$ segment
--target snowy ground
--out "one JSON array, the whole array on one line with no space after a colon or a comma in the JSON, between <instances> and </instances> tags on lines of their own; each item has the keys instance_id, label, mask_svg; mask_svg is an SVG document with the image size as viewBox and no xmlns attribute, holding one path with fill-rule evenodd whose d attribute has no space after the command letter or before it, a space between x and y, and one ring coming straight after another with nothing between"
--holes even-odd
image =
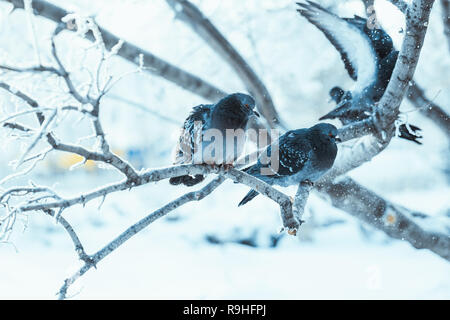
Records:
<instances>
[{"instance_id":1,"label":"snowy ground","mask_svg":"<svg viewBox=\"0 0 450 320\"><path fill-rule=\"evenodd\" d=\"M70 292L77 299L114 298L135 299L450 299L450 263L429 251L415 249L407 243L390 239L331 206L314 194L309 199L300 238L282 236L274 249L271 244L280 226L277 205L261 196L239 209L237 204L247 191L246 187L227 182L200 203L190 203L153 224L102 261L74 285ZM296 15L294 2L247 0L244 8L238 1L195 1L229 38L265 81L283 118L291 128L311 126L329 108L327 92L334 84L351 85L339 57L323 36ZM173 14L164 2L130 1L78 1L54 0L55 4L97 14L97 21L115 33L196 74L229 91L244 90L229 68L182 23L173 19ZM369 163L351 172L353 178L388 199L406 207L432 215L445 215L450 209L450 186L444 170L448 164L448 150L443 134L428 120L414 112L405 114L410 122L419 125L424 131L424 144L420 146L395 139L385 151ZM40 213L31 213L27 220L19 221L9 244L0 244L0 299L27 298L54 299L64 278L76 271L79 264L68 235L49 218ZM67 210L63 214L75 227L88 253L95 252L136 221L178 196L187 189L172 187L166 181L111 195L98 211L99 199ZM104 126L113 147L121 153L133 147L145 153L143 167L169 166L176 126L109 98L104 104ZM145 75L133 75L118 84L112 93L138 102L181 123L189 107L204 101L156 77ZM427 95L449 111L450 59L442 33L439 7L433 13L416 80L427 89ZM58 168L65 160L52 154L30 177L15 180L3 187L26 183L29 178L41 185L54 185L63 196L70 196L117 180L119 176L105 169L86 170L81 168L64 173ZM0 58L20 62L33 60L31 41L16 42L11 35L29 37L23 14L16 12L8 19L5 6L0 2ZM380 17L398 45L402 42L398 31L402 26L402 19L390 5L378 0ZM21 146L8 139L1 147L4 157L0 162L0 178L12 172L8 162L16 157ZM90 134L88 125L70 118L64 119L69 125L59 135L74 142L80 137ZM229 240L252 239L258 248L231 242L217 245L207 241L207 237ZM360 1L350 1L348 6L335 6L341 14L361 13ZM39 20L39 36L45 44L53 24ZM29 88L47 85L38 81L17 77L15 83ZM130 66L117 59L111 69L119 74L130 70ZM1 112L9 111L10 96L0 95ZM61 45L79 44L73 37L61 35ZM66 62L76 62L79 55L76 50L67 53ZM407 111L413 108L405 102L400 110ZM329 227L322 226L331 221L337 222ZM44 101L49 92L40 92ZM294 194L296 189L287 189L288 194Z\"/></svg>"}]
</instances>

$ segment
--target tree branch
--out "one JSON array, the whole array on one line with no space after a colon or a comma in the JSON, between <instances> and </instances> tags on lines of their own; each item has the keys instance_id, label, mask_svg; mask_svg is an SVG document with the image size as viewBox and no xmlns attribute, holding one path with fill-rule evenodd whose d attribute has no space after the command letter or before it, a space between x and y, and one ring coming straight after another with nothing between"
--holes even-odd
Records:
<instances>
[{"instance_id":1,"label":"tree branch","mask_svg":"<svg viewBox=\"0 0 450 320\"><path fill-rule=\"evenodd\" d=\"M62 143L55 137L53 133L50 132L45 135L49 144L56 150L78 154L88 160L100 161L111 165L120 171L131 181L135 180L138 176L133 167L126 161L109 151L109 147L106 148L102 148L103 153L90 151L80 146ZM40 125L43 126L45 122L45 118L37 101L21 91L12 90L10 85L0 82L0 88L2 88L26 102L31 108L41 110L36 112ZM96 133L98 135L103 135L104 140L104 134L102 129L100 132L101 126L98 117L94 116L94 127L97 122ZM61 109L74 110L80 111L79 108L69 106ZM99 103L99 101L95 101L95 103ZM91 114L91 112L85 111L86 112Z\"/></svg>"},{"instance_id":2,"label":"tree branch","mask_svg":"<svg viewBox=\"0 0 450 320\"><path fill-rule=\"evenodd\" d=\"M450 118L448 114L439 106L432 101L426 98L425 94L422 88L413 80L409 87L407 95L408 100L419 110L419 112L426 116L436 123L443 131L450 139Z\"/></svg>"},{"instance_id":3,"label":"tree branch","mask_svg":"<svg viewBox=\"0 0 450 320\"><path fill-rule=\"evenodd\" d=\"M214 191L224 180L224 178L220 176L214 180L200 190L194 192L190 192L178 198L159 209L153 212L130 227L113 240L102 249L91 256L89 261L85 261L85 264L73 275L65 280L63 285L59 291L59 299L66 299L68 288L79 278L112 252L133 236L158 219L168 214L168 213L185 204L192 201L199 201Z\"/></svg>"},{"instance_id":4,"label":"tree branch","mask_svg":"<svg viewBox=\"0 0 450 320\"><path fill-rule=\"evenodd\" d=\"M402 12L406 14L407 10L408 10L409 6L405 1L406 0L387 0L390 2L394 5Z\"/></svg>"},{"instance_id":5,"label":"tree branch","mask_svg":"<svg viewBox=\"0 0 450 320\"><path fill-rule=\"evenodd\" d=\"M186 0L167 0L168 4L175 10L176 17L187 23L205 42L208 45L232 67L238 76L246 86L248 91L255 97L257 108L265 118L272 129L278 126L285 128L284 124L282 123L273 103L272 99L265 85L251 67L232 45L207 17L193 4Z\"/></svg>"},{"instance_id":6,"label":"tree branch","mask_svg":"<svg viewBox=\"0 0 450 320\"><path fill-rule=\"evenodd\" d=\"M428 249L450 262L450 235L437 232L429 231L425 228L415 221L414 217L426 217L426 215L420 213L414 212L385 200L373 192L367 189L351 179L347 177L338 181L323 185L318 188L324 198L331 199L332 205L349 213L359 219L384 232L389 236L396 239L405 240L418 249Z\"/></svg>"},{"instance_id":7,"label":"tree branch","mask_svg":"<svg viewBox=\"0 0 450 320\"><path fill-rule=\"evenodd\" d=\"M331 182L337 177L346 173L370 160L386 148L395 133L395 121L398 117L400 105L403 99L413 77L418 61L427 29L428 22L430 13L434 0L414 0L407 12L405 36L399 56L391 77L390 81L384 94L377 106L376 113L372 119L376 135L367 136L356 143L353 147L348 149L339 148L338 156L332 169L318 181L319 184ZM358 122L356 125L355 136L364 132L364 125ZM351 129L347 135L348 128L344 127L341 130L345 136L345 140L349 140L352 138ZM367 120L369 125L371 120Z\"/></svg>"},{"instance_id":8,"label":"tree branch","mask_svg":"<svg viewBox=\"0 0 450 320\"><path fill-rule=\"evenodd\" d=\"M100 197L104 197L108 194L129 189L133 187L144 185L152 182L156 182L176 176L189 175L195 176L200 174L207 175L212 173L219 174L234 181L234 182L244 184L271 199L280 205L281 217L284 227L293 233L298 229L299 224L294 217L292 211L292 204L290 198L284 194L261 180L236 169L232 169L214 168L210 166L200 165L179 165L155 169L139 174L135 180L127 180L100 188L73 198L67 199L61 199L56 201L25 205L14 209L23 212L45 210L58 208L63 209L79 204L85 205L87 202Z\"/></svg>"},{"instance_id":9,"label":"tree branch","mask_svg":"<svg viewBox=\"0 0 450 320\"><path fill-rule=\"evenodd\" d=\"M226 95L226 93L202 79L173 65L149 52L128 42L124 41L122 46L117 54L128 61L139 66L139 55L142 54L144 63L147 71L163 78L173 83L210 101L216 101ZM44 0L33 0L32 4L35 14L56 22L59 26L62 18L68 15L67 11ZM106 49L110 50L121 40L116 36L103 28L99 27ZM23 0L1 0L12 4L15 9L23 9L24 5ZM86 35L88 40L94 41L95 39L91 32ZM70 29L65 25L66 30L75 31L74 29Z\"/></svg>"}]
</instances>

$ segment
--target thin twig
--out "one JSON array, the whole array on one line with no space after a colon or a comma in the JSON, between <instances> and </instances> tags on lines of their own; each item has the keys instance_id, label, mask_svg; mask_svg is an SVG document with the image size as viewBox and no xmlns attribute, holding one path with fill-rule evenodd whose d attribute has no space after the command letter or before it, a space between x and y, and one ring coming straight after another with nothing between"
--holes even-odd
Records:
<instances>
[{"instance_id":1,"label":"thin twig","mask_svg":"<svg viewBox=\"0 0 450 320\"><path fill-rule=\"evenodd\" d=\"M214 191L219 186L220 186L225 179L220 176L214 180L200 190L194 192L190 192L176 199L150 214L131 226L103 248L91 256L89 262L87 262L72 276L64 280L64 284L59 291L59 299L65 299L66 297L68 288L80 277L111 253L133 236L158 219L166 215L177 208L191 201L199 201Z\"/></svg>"}]
</instances>

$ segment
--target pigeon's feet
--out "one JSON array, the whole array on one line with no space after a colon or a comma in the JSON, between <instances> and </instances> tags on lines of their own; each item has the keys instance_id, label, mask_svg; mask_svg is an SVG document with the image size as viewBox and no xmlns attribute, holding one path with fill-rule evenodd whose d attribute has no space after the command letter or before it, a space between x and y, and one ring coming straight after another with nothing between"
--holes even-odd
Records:
<instances>
[{"instance_id":1,"label":"pigeon's feet","mask_svg":"<svg viewBox=\"0 0 450 320\"><path fill-rule=\"evenodd\" d=\"M301 180L301 185L304 186L312 187L314 186L314 182L310 181L312 180L307 179L302 181Z\"/></svg>"},{"instance_id":2,"label":"pigeon's feet","mask_svg":"<svg viewBox=\"0 0 450 320\"><path fill-rule=\"evenodd\" d=\"M231 162L231 164L227 163L226 163L222 165L224 166L223 167L225 171L227 171L235 167L234 166Z\"/></svg>"},{"instance_id":3,"label":"pigeon's feet","mask_svg":"<svg viewBox=\"0 0 450 320\"><path fill-rule=\"evenodd\" d=\"M207 167L211 168L214 171L216 171L218 167L219 169L220 167L221 166L214 163L203 163L204 166Z\"/></svg>"}]
</instances>

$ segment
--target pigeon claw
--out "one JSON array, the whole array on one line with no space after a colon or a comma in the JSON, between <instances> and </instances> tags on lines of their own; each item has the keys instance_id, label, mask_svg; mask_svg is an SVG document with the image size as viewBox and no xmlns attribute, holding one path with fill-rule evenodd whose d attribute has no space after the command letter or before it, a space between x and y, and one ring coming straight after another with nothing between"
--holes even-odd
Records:
<instances>
[{"instance_id":1,"label":"pigeon claw","mask_svg":"<svg viewBox=\"0 0 450 320\"><path fill-rule=\"evenodd\" d=\"M224 165L223 163L223 168L226 172L227 171L234 168L234 165L231 163L232 164L226 163Z\"/></svg>"},{"instance_id":2,"label":"pigeon claw","mask_svg":"<svg viewBox=\"0 0 450 320\"><path fill-rule=\"evenodd\" d=\"M301 184L302 186L306 186L313 187L314 186L314 182L310 181L312 180L307 179L302 181L301 180Z\"/></svg>"}]
</instances>

